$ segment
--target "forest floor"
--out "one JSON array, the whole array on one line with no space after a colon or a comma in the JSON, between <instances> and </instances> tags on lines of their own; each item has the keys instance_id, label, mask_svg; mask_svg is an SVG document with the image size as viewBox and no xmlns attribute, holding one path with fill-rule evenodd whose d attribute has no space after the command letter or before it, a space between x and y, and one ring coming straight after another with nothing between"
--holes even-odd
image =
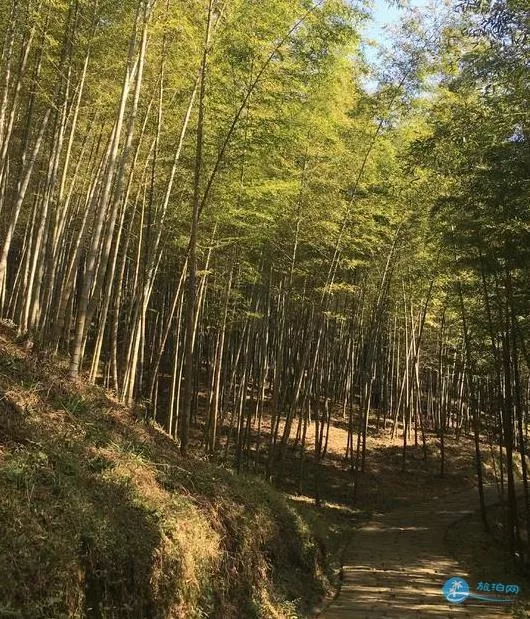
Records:
<instances>
[{"instance_id":1,"label":"forest floor","mask_svg":"<svg viewBox=\"0 0 530 619\"><path fill-rule=\"evenodd\" d=\"M334 574L335 590L314 607L317 615L340 589L340 574L357 531L374 518L400 508L405 512L414 510L416 505L428 496L440 496L452 492L462 492L474 487L476 476L474 465L474 445L471 437L462 434L458 440L449 434L445 440L445 469L443 478L440 474L440 456L439 439L433 434L427 434L425 450L419 435L417 445L412 432L412 442L408 445L406 467L403 471L402 448L403 439L399 434L392 439L389 423L386 430L378 429L375 423L370 423L367 441L366 465L363 473L359 473L356 492L353 497L353 480L349 464L345 459L348 430L348 422L339 414L333 417L329 433L327 455L317 464L314 459L314 425L310 425L307 432L307 445L305 462L301 473L299 449L294 449L295 423L292 428L290 445L286 452L282 475L274 480L276 487L285 493L290 503L296 506L324 543L329 571ZM270 434L270 418L265 416L261 425L262 456L256 460L254 452L244 462L250 471L263 474L265 470L265 453ZM200 421L194 432L194 443L200 442L201 431ZM492 472L492 468L486 461L484 468L489 477ZM314 505L318 487L320 506ZM485 444L481 447L486 454L489 450L489 446ZM283 430L283 421L280 421L279 436ZM253 431L257 432L257 425L253 425ZM222 434L226 438L226 426ZM377 418L374 411L373 422Z\"/></svg>"},{"instance_id":2,"label":"forest floor","mask_svg":"<svg viewBox=\"0 0 530 619\"><path fill-rule=\"evenodd\" d=\"M485 535L480 518L472 437L463 434L457 439L453 436L446 436L445 473L440 475L439 439L431 434L426 436L426 449L419 442L408 446L406 467L403 471L402 436L391 437L390 431L379 432L372 426L368 437L365 473L361 473L355 501L351 497L351 481L343 458L347 434L342 419L335 419L329 437L329 451L319 476L324 509L336 514L339 506L349 505L358 517L352 528L343 530L342 579L339 596L320 614L325 619L374 618L393 617L401 619L464 617L490 618L511 616L527 618L529 580L516 571L501 539L503 517L495 484L495 448L485 442L481 444L490 527L497 535ZM517 584L521 590L512 603L495 604L469 598L462 604L450 604L442 596L442 587L445 581L454 576L465 578L474 592L479 583ZM310 474L305 481L306 491L315 492Z\"/></svg>"},{"instance_id":3,"label":"forest floor","mask_svg":"<svg viewBox=\"0 0 530 619\"><path fill-rule=\"evenodd\" d=\"M363 599L358 587L368 575L361 568L399 559L407 571L399 572L410 588L413 569L419 568L415 553L423 543L426 558L444 557L436 577L477 573L482 578L500 577L492 568L479 574L466 566L481 546L481 565L492 565L492 555L474 533L476 526L470 517L449 530L458 537L448 545L443 542L443 520L438 507L474 487L473 443L467 436L447 437L445 475L440 477L440 455L436 437L427 435L426 456L421 444L408 446L407 465L403 472L401 440L370 426L365 467L354 498L351 473L344 458L348 427L340 416L333 419L326 458L317 466L309 446L302 471L297 453L288 448L283 475L274 489L252 473L263 473L263 460L249 453L242 475L236 475L229 462L209 462L203 457L181 458L175 443L159 428L143 423L102 389L66 380L66 366L59 361L29 354L16 344L10 329L0 329L0 528L4 533L0 547L0 617L85 617L95 610L102 616L127 616L178 617L305 617L329 589L328 574L344 565L345 579L337 603L344 603L348 595ZM438 586L436 604L438 618L444 607ZM313 426L308 431L308 446L314 442ZM346 609L348 617L363 617L359 612ZM317 486L321 505L313 504ZM267 439L266 431L261 440L263 456ZM470 496L466 510L478 502ZM194 442L200 439L200 429L195 431Z\"/></svg>"},{"instance_id":4,"label":"forest floor","mask_svg":"<svg viewBox=\"0 0 530 619\"><path fill-rule=\"evenodd\" d=\"M342 581L337 599L329 605L329 599L321 616L326 619L395 617L400 619L458 617L526 617L529 581L516 572L499 537L484 534L478 511L479 506L474 458L474 443L471 436L446 436L445 473L440 475L440 440L432 434L427 435L425 450L420 441L408 446L406 466L403 471L402 436L392 438L389 430L381 432L371 425L368 438L365 472L360 474L356 497L352 497L352 478L344 458L347 433L345 421L337 416L331 426L327 454L318 470L313 464L313 449L308 448L304 473L300 476L299 464L294 458L286 464L282 487L291 493L291 499L308 504L308 512L318 513L331 526L326 545L341 565ZM473 591L479 582L517 584L522 590L511 604L497 604L469 599L463 604L450 604L442 596L442 587L445 581L454 576L465 578ZM495 447L483 442L481 446L490 524L498 534L503 519L494 482ZM319 510L312 506L317 482L321 501ZM308 437L308 444L313 445L312 427Z\"/></svg>"}]
</instances>

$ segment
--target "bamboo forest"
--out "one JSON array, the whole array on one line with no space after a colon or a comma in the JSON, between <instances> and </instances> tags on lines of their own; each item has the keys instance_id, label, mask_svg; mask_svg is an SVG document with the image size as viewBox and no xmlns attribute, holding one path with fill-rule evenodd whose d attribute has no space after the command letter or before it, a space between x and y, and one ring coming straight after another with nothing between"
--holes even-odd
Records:
<instances>
[{"instance_id":1,"label":"bamboo forest","mask_svg":"<svg viewBox=\"0 0 530 619\"><path fill-rule=\"evenodd\" d=\"M530 5L526 0L51 0L0 0L0 616L23 618L342 618L527 617L530 601L529 401L530 389Z\"/></svg>"}]
</instances>

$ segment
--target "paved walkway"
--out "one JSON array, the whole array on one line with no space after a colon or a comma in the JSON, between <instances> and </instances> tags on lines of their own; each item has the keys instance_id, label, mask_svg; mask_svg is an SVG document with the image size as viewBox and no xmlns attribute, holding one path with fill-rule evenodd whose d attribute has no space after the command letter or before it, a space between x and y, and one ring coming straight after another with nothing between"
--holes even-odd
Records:
<instances>
[{"instance_id":1,"label":"paved walkway","mask_svg":"<svg viewBox=\"0 0 530 619\"><path fill-rule=\"evenodd\" d=\"M414 511L409 507L396 509L387 514L378 516L354 533L344 569L344 578L339 597L320 615L324 619L374 619L395 618L403 619L469 617L484 619L510 616L508 605L485 603L469 599L458 605L448 603L442 595L441 590L443 583L452 576L468 577L465 569L452 557L444 541L445 532L452 523L478 509L478 492L474 490L441 498L433 497L418 505ZM494 488L486 488L487 504L493 504L498 500ZM483 576L493 578L495 574ZM471 586L477 584L471 579Z\"/></svg>"}]
</instances>

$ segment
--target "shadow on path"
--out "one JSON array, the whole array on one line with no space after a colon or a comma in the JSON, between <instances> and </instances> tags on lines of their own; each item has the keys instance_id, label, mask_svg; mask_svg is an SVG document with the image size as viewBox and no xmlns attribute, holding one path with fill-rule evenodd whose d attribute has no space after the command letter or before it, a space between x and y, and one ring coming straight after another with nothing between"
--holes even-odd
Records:
<instances>
[{"instance_id":1,"label":"shadow on path","mask_svg":"<svg viewBox=\"0 0 530 619\"><path fill-rule=\"evenodd\" d=\"M511 610L508 604L495 604L467 599L463 604L450 604L444 598L441 590L445 581L452 576L467 578L473 588L476 583L451 553L444 541L445 532L450 525L478 508L478 493L474 490L447 496L430 498L414 508L406 507L396 509L387 514L376 516L368 523L355 532L345 561L343 582L339 597L320 615L324 619L381 619L387 617L403 619L416 618L476 617L481 619L510 616ZM495 488L486 488L486 498L488 505L495 504L498 500ZM482 575L483 579L492 582L503 582L502 573Z\"/></svg>"}]
</instances>

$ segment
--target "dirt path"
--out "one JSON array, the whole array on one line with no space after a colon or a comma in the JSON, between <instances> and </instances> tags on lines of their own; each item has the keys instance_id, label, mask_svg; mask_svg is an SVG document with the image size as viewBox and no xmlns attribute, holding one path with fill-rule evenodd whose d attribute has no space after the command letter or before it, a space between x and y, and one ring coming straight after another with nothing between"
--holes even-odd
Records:
<instances>
[{"instance_id":1,"label":"dirt path","mask_svg":"<svg viewBox=\"0 0 530 619\"><path fill-rule=\"evenodd\" d=\"M400 508L376 517L355 532L345 564L343 584L339 596L321 616L324 619L381 619L386 617L404 619L462 617L474 617L484 619L510 616L508 605L483 603L468 599L462 604L449 604L441 593L442 584L452 576L468 577L471 586L476 585L476 577L471 579L462 565L452 557L444 538L447 528L456 521L477 509L477 491L473 490L442 497L433 496L420 504L413 510L409 507ZM496 494L493 489L487 488L487 504L496 503ZM484 581L495 582L495 575L502 582L500 574L479 574Z\"/></svg>"}]
</instances>

